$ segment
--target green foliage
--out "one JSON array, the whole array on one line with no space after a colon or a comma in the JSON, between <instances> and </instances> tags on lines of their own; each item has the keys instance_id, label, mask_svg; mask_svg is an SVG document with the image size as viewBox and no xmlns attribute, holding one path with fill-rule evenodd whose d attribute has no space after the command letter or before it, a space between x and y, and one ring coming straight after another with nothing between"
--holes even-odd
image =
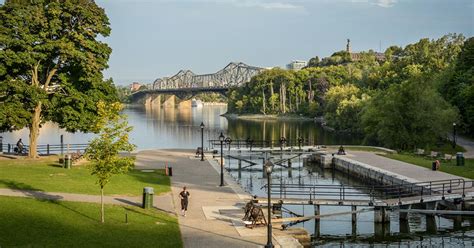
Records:
<instances>
[{"instance_id":1,"label":"green foliage","mask_svg":"<svg viewBox=\"0 0 474 248\"><path fill-rule=\"evenodd\" d=\"M458 58L452 67L447 70L439 79L440 83L440 92L448 101L459 109L461 117L461 125L466 133L474 137L474 37L471 38L467 39L463 46Z\"/></svg>"},{"instance_id":2,"label":"green foliage","mask_svg":"<svg viewBox=\"0 0 474 248\"><path fill-rule=\"evenodd\" d=\"M354 85L350 84L348 85L341 85L330 88L326 95L326 101L327 103L325 113L325 118L329 126L334 127L339 130L346 130L356 132L360 125L359 120L359 113L368 97L367 95L361 93L360 89Z\"/></svg>"},{"instance_id":3,"label":"green foliage","mask_svg":"<svg viewBox=\"0 0 474 248\"><path fill-rule=\"evenodd\" d=\"M131 91L129 87L125 86L116 86L116 90L118 98L121 103L130 103L131 101L130 97L131 93Z\"/></svg>"},{"instance_id":4,"label":"green foliage","mask_svg":"<svg viewBox=\"0 0 474 248\"><path fill-rule=\"evenodd\" d=\"M30 127L30 140L32 148L36 146L36 141L41 123L51 121L58 123L60 127L72 132L79 131L91 131L97 112L95 104L100 100L111 102L116 100L116 94L111 80L104 81L102 71L108 67L107 63L112 49L98 39L106 36L110 34L109 22L104 10L97 6L94 1L74 0L57 1L47 0L17 0L5 2L0 8L0 95L0 131L6 131L17 130L26 127Z\"/></svg>"},{"instance_id":5,"label":"green foliage","mask_svg":"<svg viewBox=\"0 0 474 248\"><path fill-rule=\"evenodd\" d=\"M375 141L392 148L409 149L435 143L439 137L444 137L451 129L452 123L457 117L456 112L439 94L428 78L418 75L399 84L393 84L385 91L381 91L374 97L369 102L362 115L362 125L369 141Z\"/></svg>"},{"instance_id":6,"label":"green foliage","mask_svg":"<svg viewBox=\"0 0 474 248\"><path fill-rule=\"evenodd\" d=\"M201 93L195 96L195 98L203 101L204 102L225 102L225 100L224 96L218 93L214 93L212 92L210 93Z\"/></svg>"},{"instance_id":7,"label":"green foliage","mask_svg":"<svg viewBox=\"0 0 474 248\"><path fill-rule=\"evenodd\" d=\"M99 102L97 105L99 116L96 126L96 131L99 131L99 136L91 141L87 149L87 157L91 162L89 167L92 175L97 176L97 182L102 189L109 182L111 177L115 174L124 174L134 166L134 158L121 156L118 154L121 152L130 152L134 150L135 146L129 143L129 132L133 129L128 124L124 116L119 114L122 109L122 105L119 103L114 103L108 106L103 102Z\"/></svg>"}]
</instances>

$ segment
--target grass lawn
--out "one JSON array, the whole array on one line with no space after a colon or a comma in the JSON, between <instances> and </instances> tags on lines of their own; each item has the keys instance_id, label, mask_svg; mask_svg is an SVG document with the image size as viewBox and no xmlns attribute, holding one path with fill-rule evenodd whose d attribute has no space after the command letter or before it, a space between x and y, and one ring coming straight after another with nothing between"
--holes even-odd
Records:
<instances>
[{"instance_id":1,"label":"grass lawn","mask_svg":"<svg viewBox=\"0 0 474 248\"><path fill-rule=\"evenodd\" d=\"M135 207L126 207L109 205L105 205L105 224L101 224L99 215L100 205L86 203L41 201L33 199L16 197L0 197L0 247L136 247L183 247L176 217L154 210L145 210ZM125 213L128 213L128 224L125 223Z\"/></svg>"},{"instance_id":2,"label":"grass lawn","mask_svg":"<svg viewBox=\"0 0 474 248\"><path fill-rule=\"evenodd\" d=\"M474 179L474 159L465 159L465 166L456 166L456 159L455 157L449 162L441 161L441 165L440 170L447 173L468 178ZM409 154L405 154L401 153L402 154L387 154L383 156L393 159L417 165L431 169L433 160L425 157L417 156Z\"/></svg>"},{"instance_id":3,"label":"grass lawn","mask_svg":"<svg viewBox=\"0 0 474 248\"><path fill-rule=\"evenodd\" d=\"M96 182L96 177L91 175L88 169L85 165L79 166L73 166L72 169L64 169L59 166L57 157L50 157L37 160L23 159L0 159L0 188L6 188L36 190L51 192L64 192L69 193L92 194L96 195L100 194L100 189ZM169 177L164 175L164 170L156 170L155 172L147 173L137 170L133 170L126 174L113 176L110 182L105 186L105 195L123 195L136 196L141 195L144 187L148 186L153 187L156 194L170 191L170 184Z\"/></svg>"}]
</instances>

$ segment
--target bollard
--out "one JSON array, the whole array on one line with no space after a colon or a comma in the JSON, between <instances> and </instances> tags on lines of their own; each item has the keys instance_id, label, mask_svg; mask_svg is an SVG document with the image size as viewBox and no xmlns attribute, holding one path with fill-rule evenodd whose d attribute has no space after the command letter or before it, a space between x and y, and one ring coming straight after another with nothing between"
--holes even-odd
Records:
<instances>
[{"instance_id":1,"label":"bollard","mask_svg":"<svg viewBox=\"0 0 474 248\"><path fill-rule=\"evenodd\" d=\"M172 176L172 167L169 166L168 169L168 176Z\"/></svg>"}]
</instances>

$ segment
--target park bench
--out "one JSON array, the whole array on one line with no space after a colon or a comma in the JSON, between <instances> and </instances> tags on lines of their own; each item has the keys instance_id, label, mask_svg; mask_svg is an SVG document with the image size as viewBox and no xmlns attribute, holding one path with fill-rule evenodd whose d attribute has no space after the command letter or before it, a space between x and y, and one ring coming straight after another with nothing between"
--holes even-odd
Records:
<instances>
[{"instance_id":1,"label":"park bench","mask_svg":"<svg viewBox=\"0 0 474 248\"><path fill-rule=\"evenodd\" d=\"M423 150L425 149L416 149L415 154L416 155L423 156L425 151Z\"/></svg>"},{"instance_id":2,"label":"park bench","mask_svg":"<svg viewBox=\"0 0 474 248\"><path fill-rule=\"evenodd\" d=\"M445 154L443 158L444 161L450 162L452 160L453 156L454 155L446 154Z\"/></svg>"},{"instance_id":3,"label":"park bench","mask_svg":"<svg viewBox=\"0 0 474 248\"><path fill-rule=\"evenodd\" d=\"M439 155L439 153L434 151L431 151L429 155L429 157L433 159L438 157Z\"/></svg>"}]
</instances>

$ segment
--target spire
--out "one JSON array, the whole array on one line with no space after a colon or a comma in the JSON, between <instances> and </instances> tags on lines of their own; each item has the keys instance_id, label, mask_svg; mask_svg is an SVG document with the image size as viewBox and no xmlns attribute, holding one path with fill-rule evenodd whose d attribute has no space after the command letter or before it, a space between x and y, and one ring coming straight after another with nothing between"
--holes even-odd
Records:
<instances>
[{"instance_id":1,"label":"spire","mask_svg":"<svg viewBox=\"0 0 474 248\"><path fill-rule=\"evenodd\" d=\"M351 50L350 39L347 39L346 51L349 53L353 52Z\"/></svg>"}]
</instances>

